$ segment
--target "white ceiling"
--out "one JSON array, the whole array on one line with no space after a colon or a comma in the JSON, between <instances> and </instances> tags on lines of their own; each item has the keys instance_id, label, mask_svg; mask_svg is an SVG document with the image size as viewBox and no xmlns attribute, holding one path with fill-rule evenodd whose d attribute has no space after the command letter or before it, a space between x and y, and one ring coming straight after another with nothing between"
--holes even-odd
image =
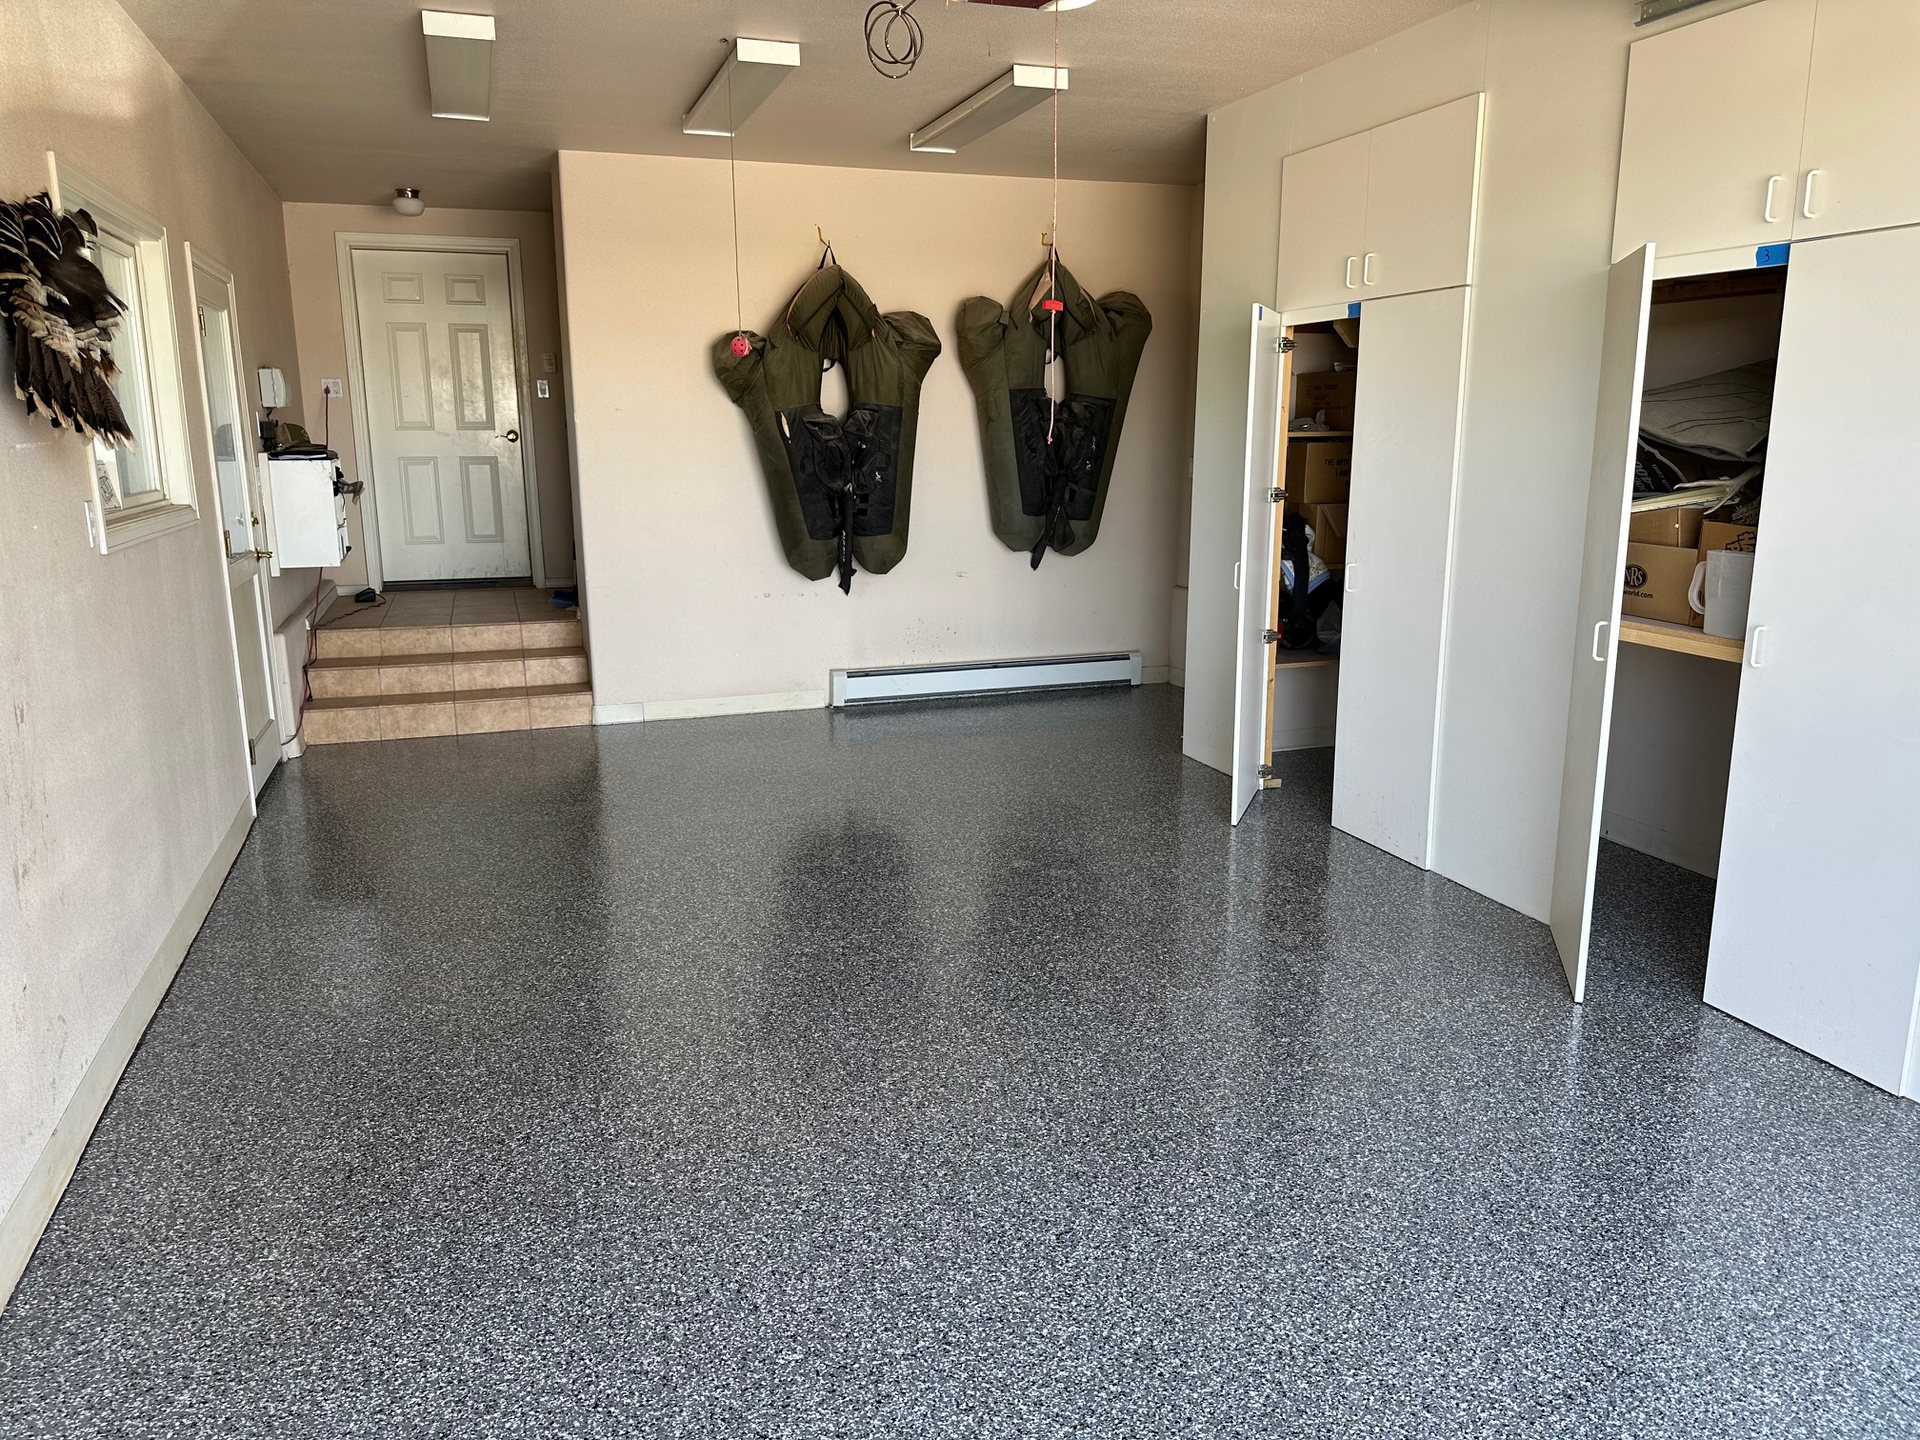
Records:
<instances>
[{"instance_id":1,"label":"white ceiling","mask_svg":"<svg viewBox=\"0 0 1920 1440\"><path fill-rule=\"evenodd\" d=\"M953 157L910 154L906 137L1015 63L1051 63L1053 16L940 0L917 0L927 51L912 76L889 82L868 67L861 30L869 0L438 0L437 6L496 15L491 122L430 119L418 0L120 0L126 10L285 200L384 204L395 186L419 185L431 206L546 210L550 159L557 149L725 156L727 141L681 135L679 120L714 74L733 35L800 41L803 65L741 130L740 158L865 167L1043 176L1050 168L1051 108L1043 105ZM1060 17L1060 60L1072 73L1061 107L1061 171L1074 178L1197 183L1202 177L1205 112L1453 8L1460 0L1106 0Z\"/></svg>"}]
</instances>

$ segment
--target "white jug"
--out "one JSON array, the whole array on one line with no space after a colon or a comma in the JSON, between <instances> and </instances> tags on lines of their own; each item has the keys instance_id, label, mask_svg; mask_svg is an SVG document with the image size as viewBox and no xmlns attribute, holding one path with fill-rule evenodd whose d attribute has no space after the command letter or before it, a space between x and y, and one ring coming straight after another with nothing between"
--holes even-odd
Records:
<instances>
[{"instance_id":1,"label":"white jug","mask_svg":"<svg viewBox=\"0 0 1920 1440\"><path fill-rule=\"evenodd\" d=\"M1689 591L1689 603L1694 612L1704 617L1703 629L1706 634L1729 639L1743 639L1746 631L1751 592L1754 557L1752 553L1717 550L1708 553L1704 561L1696 565Z\"/></svg>"}]
</instances>

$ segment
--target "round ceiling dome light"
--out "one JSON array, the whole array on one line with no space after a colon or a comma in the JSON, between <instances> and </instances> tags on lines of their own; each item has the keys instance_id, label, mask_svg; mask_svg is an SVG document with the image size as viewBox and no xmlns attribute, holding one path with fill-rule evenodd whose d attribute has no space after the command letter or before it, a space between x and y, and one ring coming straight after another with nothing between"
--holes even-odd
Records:
<instances>
[{"instance_id":1,"label":"round ceiling dome light","mask_svg":"<svg viewBox=\"0 0 1920 1440\"><path fill-rule=\"evenodd\" d=\"M417 217L424 213L425 207L419 188L405 187L395 189L392 205L397 214L408 217Z\"/></svg>"}]
</instances>

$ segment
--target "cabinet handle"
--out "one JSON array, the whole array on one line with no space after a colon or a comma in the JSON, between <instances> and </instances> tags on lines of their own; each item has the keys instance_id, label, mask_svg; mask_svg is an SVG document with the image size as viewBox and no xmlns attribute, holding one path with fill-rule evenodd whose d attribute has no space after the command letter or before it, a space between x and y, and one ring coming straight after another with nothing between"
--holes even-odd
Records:
<instances>
[{"instance_id":1,"label":"cabinet handle","mask_svg":"<svg viewBox=\"0 0 1920 1440\"><path fill-rule=\"evenodd\" d=\"M1357 562L1348 562L1343 569L1343 591L1348 594L1357 593L1358 587L1355 579L1357 572Z\"/></svg>"},{"instance_id":2,"label":"cabinet handle","mask_svg":"<svg viewBox=\"0 0 1920 1440\"><path fill-rule=\"evenodd\" d=\"M1605 657L1601 651L1602 635L1607 629L1610 622L1604 620L1597 623L1594 632L1591 648L1591 657L1595 662L1605 664Z\"/></svg>"},{"instance_id":3,"label":"cabinet handle","mask_svg":"<svg viewBox=\"0 0 1920 1440\"><path fill-rule=\"evenodd\" d=\"M1354 276L1354 270L1359 257L1351 256L1347 258L1345 270L1345 286L1349 289L1358 288Z\"/></svg>"},{"instance_id":4,"label":"cabinet handle","mask_svg":"<svg viewBox=\"0 0 1920 1440\"><path fill-rule=\"evenodd\" d=\"M1232 575L1232 585L1234 590L1239 591L1241 587L1242 562L1235 562L1233 566Z\"/></svg>"},{"instance_id":5,"label":"cabinet handle","mask_svg":"<svg viewBox=\"0 0 1920 1440\"><path fill-rule=\"evenodd\" d=\"M1819 169L1812 169L1807 172L1803 193L1802 215L1809 220L1817 218L1812 209L1813 192L1815 179L1824 172Z\"/></svg>"},{"instance_id":6,"label":"cabinet handle","mask_svg":"<svg viewBox=\"0 0 1920 1440\"><path fill-rule=\"evenodd\" d=\"M1365 256L1362 268L1362 279L1364 284L1371 285L1375 283L1372 274L1373 263L1376 258L1375 253L1369 252Z\"/></svg>"},{"instance_id":7,"label":"cabinet handle","mask_svg":"<svg viewBox=\"0 0 1920 1440\"><path fill-rule=\"evenodd\" d=\"M1764 209L1764 218L1767 224L1779 223L1780 218L1773 214L1776 190L1783 180L1784 176L1776 174L1770 177L1766 191L1766 199Z\"/></svg>"},{"instance_id":8,"label":"cabinet handle","mask_svg":"<svg viewBox=\"0 0 1920 1440\"><path fill-rule=\"evenodd\" d=\"M1746 648L1748 662L1754 669L1763 668L1765 661L1766 639L1768 632L1768 627L1762 625L1753 627L1748 637Z\"/></svg>"}]
</instances>

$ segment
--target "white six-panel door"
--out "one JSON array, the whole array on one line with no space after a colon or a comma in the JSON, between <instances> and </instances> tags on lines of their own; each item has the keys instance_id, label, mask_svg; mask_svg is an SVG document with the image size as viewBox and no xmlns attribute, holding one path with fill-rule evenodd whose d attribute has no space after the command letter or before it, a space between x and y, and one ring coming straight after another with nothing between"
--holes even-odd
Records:
<instances>
[{"instance_id":1,"label":"white six-panel door","mask_svg":"<svg viewBox=\"0 0 1920 1440\"><path fill-rule=\"evenodd\" d=\"M382 570L387 581L520 578L532 574L522 461L517 367L507 260L500 254L355 250L353 267Z\"/></svg>"},{"instance_id":2,"label":"white six-panel door","mask_svg":"<svg viewBox=\"0 0 1920 1440\"><path fill-rule=\"evenodd\" d=\"M1920 226L1796 243L1789 272L1746 652L1735 732L1706 991L1708 1002L1888 1090L1920 1095L1914 1040L1920 985L1920 366Z\"/></svg>"},{"instance_id":3,"label":"white six-panel door","mask_svg":"<svg viewBox=\"0 0 1920 1440\"><path fill-rule=\"evenodd\" d=\"M1267 753L1268 649L1262 634L1277 618L1268 614L1274 563L1272 489L1279 484L1279 447L1281 443L1282 383L1288 369L1279 346L1284 334L1278 313L1257 304L1252 308L1250 370L1241 556L1233 574L1238 615L1232 772L1232 822L1237 825L1263 784L1258 770L1272 759Z\"/></svg>"},{"instance_id":4,"label":"white six-panel door","mask_svg":"<svg viewBox=\"0 0 1920 1440\"><path fill-rule=\"evenodd\" d=\"M1644 381L1654 268L1654 247L1648 244L1615 264L1609 277L1584 554L1574 633L1567 736L1550 915L1552 931L1575 1002L1584 998L1622 599L1622 568L1626 549Z\"/></svg>"},{"instance_id":5,"label":"white six-panel door","mask_svg":"<svg viewBox=\"0 0 1920 1440\"><path fill-rule=\"evenodd\" d=\"M1456 288L1366 302L1363 308L1343 608L1333 811L1333 825L1417 866L1430 865L1433 798L1466 351L1468 289Z\"/></svg>"}]
</instances>

